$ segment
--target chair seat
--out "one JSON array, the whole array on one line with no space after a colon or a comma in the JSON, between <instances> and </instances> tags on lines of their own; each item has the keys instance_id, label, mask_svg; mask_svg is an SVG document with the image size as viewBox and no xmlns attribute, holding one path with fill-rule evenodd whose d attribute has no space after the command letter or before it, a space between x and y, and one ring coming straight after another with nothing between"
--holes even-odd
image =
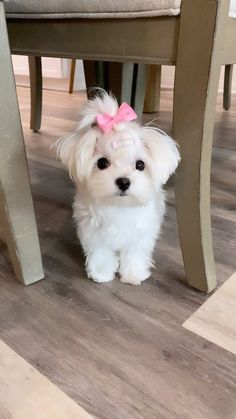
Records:
<instances>
[{"instance_id":1,"label":"chair seat","mask_svg":"<svg viewBox=\"0 0 236 419\"><path fill-rule=\"evenodd\" d=\"M180 8L181 0L124 0L67 0L5 0L5 8L8 18L33 18L37 19L42 18L126 18L151 17L169 15L178 15L180 12Z\"/></svg>"},{"instance_id":2,"label":"chair seat","mask_svg":"<svg viewBox=\"0 0 236 419\"><path fill-rule=\"evenodd\" d=\"M180 14L181 0L128 0L120 0L118 1L112 0L43 0L39 1L35 0L5 0L5 8L8 18L33 18L37 19L42 18L127 18L150 17L169 15L176 15ZM236 18L236 0L231 0L230 11L230 17Z\"/></svg>"}]
</instances>

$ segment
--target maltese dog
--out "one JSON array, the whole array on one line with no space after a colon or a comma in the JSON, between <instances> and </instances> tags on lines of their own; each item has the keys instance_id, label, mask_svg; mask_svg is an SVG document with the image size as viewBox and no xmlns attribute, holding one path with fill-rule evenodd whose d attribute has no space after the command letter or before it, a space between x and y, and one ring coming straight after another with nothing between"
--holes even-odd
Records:
<instances>
[{"instance_id":1,"label":"maltese dog","mask_svg":"<svg viewBox=\"0 0 236 419\"><path fill-rule=\"evenodd\" d=\"M158 237L165 209L164 194L162 187L176 168L180 159L176 144L172 139L159 129L148 126L142 126L136 121L137 116L132 108L128 104L124 103L119 107L115 98L105 92L86 103L80 114L80 121L77 130L68 136L61 138L58 142L58 155L64 165L68 168L70 176L76 185L76 193L73 208L73 214L77 227L78 235L86 257L86 268L88 277L97 283L112 281L117 273L123 283L138 285L150 276L150 269L153 265L152 256L155 242Z\"/></svg>"}]
</instances>

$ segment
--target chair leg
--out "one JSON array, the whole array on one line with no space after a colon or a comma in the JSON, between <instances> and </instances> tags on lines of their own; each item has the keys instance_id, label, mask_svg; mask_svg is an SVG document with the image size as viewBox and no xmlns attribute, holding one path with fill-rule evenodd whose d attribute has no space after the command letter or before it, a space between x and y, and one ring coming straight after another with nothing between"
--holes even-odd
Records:
<instances>
[{"instance_id":1,"label":"chair leg","mask_svg":"<svg viewBox=\"0 0 236 419\"><path fill-rule=\"evenodd\" d=\"M159 111L160 109L160 102L161 82L161 65L148 65L147 85L144 106L144 112L147 113L154 113Z\"/></svg>"},{"instance_id":2,"label":"chair leg","mask_svg":"<svg viewBox=\"0 0 236 419\"><path fill-rule=\"evenodd\" d=\"M135 92L134 97L134 106L135 112L137 113L139 120L140 118L141 121L144 107L144 102L146 90L147 79L147 75L148 65L144 64L138 64L137 73L137 77L135 86L132 88L136 89L133 91Z\"/></svg>"},{"instance_id":3,"label":"chair leg","mask_svg":"<svg viewBox=\"0 0 236 419\"><path fill-rule=\"evenodd\" d=\"M85 77L86 88L87 94L87 98L90 99L92 95L91 94L92 89L96 86L96 82L95 65L95 61L87 60L83 60L84 73Z\"/></svg>"},{"instance_id":4,"label":"chair leg","mask_svg":"<svg viewBox=\"0 0 236 419\"><path fill-rule=\"evenodd\" d=\"M103 82L103 87L108 91L113 93L116 97L119 103L121 98L121 87L122 81L121 83L122 73L122 63L114 62L108 62L107 65L104 76L101 78L107 77L106 83ZM88 98L90 95L90 90L97 85L101 85L101 81L99 84L98 65L93 61L89 61L85 60L83 61ZM103 70L102 73L103 75Z\"/></svg>"},{"instance_id":5,"label":"chair leg","mask_svg":"<svg viewBox=\"0 0 236 419\"><path fill-rule=\"evenodd\" d=\"M96 61L95 64L95 70L96 86L97 86L107 91L109 90L109 63L104 61Z\"/></svg>"},{"instance_id":6,"label":"chair leg","mask_svg":"<svg viewBox=\"0 0 236 419\"><path fill-rule=\"evenodd\" d=\"M122 68L122 77L121 96L121 103L124 102L129 103L127 104L131 105L132 93L133 78L134 68L134 64L132 63L123 63Z\"/></svg>"},{"instance_id":7,"label":"chair leg","mask_svg":"<svg viewBox=\"0 0 236 419\"><path fill-rule=\"evenodd\" d=\"M34 131L39 131L41 126L42 106L42 68L41 57L30 56L28 57L29 65L30 82L31 100L31 107L30 128Z\"/></svg>"},{"instance_id":8,"label":"chair leg","mask_svg":"<svg viewBox=\"0 0 236 419\"><path fill-rule=\"evenodd\" d=\"M133 106L135 111L137 114L139 119L141 120L144 106L144 101L146 89L147 75L147 71L148 65L144 64L123 63L122 70L122 79L121 98L121 102L125 102Z\"/></svg>"},{"instance_id":9,"label":"chair leg","mask_svg":"<svg viewBox=\"0 0 236 419\"><path fill-rule=\"evenodd\" d=\"M118 62L109 62L109 93L110 91L113 95L114 94L118 101L119 104L121 100L121 95L122 75L122 63Z\"/></svg>"},{"instance_id":10,"label":"chair leg","mask_svg":"<svg viewBox=\"0 0 236 419\"><path fill-rule=\"evenodd\" d=\"M43 278L43 272L38 238L36 226L26 159L25 150L22 131L13 73L8 41L4 10L2 1L0 3L0 91L7 93L0 96L0 217L3 222L4 231L6 239L16 275L20 281L27 285Z\"/></svg>"},{"instance_id":11,"label":"chair leg","mask_svg":"<svg viewBox=\"0 0 236 419\"><path fill-rule=\"evenodd\" d=\"M229 110L231 106L231 97L232 81L233 69L233 65L225 65L224 80L224 85L223 102L223 106L225 110Z\"/></svg>"},{"instance_id":12,"label":"chair leg","mask_svg":"<svg viewBox=\"0 0 236 419\"><path fill-rule=\"evenodd\" d=\"M72 94L73 93L74 83L75 74L76 64L76 59L71 59L70 75L69 84L69 94Z\"/></svg>"},{"instance_id":13,"label":"chair leg","mask_svg":"<svg viewBox=\"0 0 236 419\"><path fill-rule=\"evenodd\" d=\"M224 49L222 43L224 38L223 34L229 5L228 1L213 2L209 0L182 0L180 29L176 69L173 130L175 140L179 143L182 160L177 173L176 182L176 197L177 215L180 239L187 280L192 287L208 292L214 289L216 285L216 281L212 242L210 211L210 178L212 143L215 107L221 65L220 60L220 51Z\"/></svg>"}]
</instances>

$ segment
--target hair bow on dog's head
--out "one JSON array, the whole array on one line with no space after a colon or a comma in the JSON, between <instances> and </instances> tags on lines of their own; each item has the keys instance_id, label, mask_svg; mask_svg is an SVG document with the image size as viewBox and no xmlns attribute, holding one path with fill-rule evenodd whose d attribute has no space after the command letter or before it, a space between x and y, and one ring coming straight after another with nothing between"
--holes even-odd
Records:
<instances>
[{"instance_id":1,"label":"hair bow on dog's head","mask_svg":"<svg viewBox=\"0 0 236 419\"><path fill-rule=\"evenodd\" d=\"M134 110L126 103L122 103L117 112L115 116L112 116L106 113L97 115L96 118L96 122L98 126L104 134L106 134L110 132L115 124L122 122L128 122L133 120L137 118L137 116Z\"/></svg>"}]
</instances>

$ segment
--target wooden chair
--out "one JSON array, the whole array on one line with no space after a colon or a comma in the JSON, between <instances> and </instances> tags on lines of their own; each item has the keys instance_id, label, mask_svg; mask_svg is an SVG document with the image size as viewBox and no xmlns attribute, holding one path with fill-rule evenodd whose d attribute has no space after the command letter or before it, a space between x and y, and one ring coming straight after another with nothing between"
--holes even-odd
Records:
<instances>
[{"instance_id":1,"label":"wooden chair","mask_svg":"<svg viewBox=\"0 0 236 419\"><path fill-rule=\"evenodd\" d=\"M65 2L67 13L59 14L52 10L45 12L43 6L29 0L6 2L8 32L11 52L24 55L78 58L89 60L124 62L122 81L122 100L129 101L131 93L130 82L133 72L133 63L140 63L141 70L138 76L138 83L144 83L148 64L176 65L174 95L173 136L179 144L182 159L176 178L176 205L180 240L188 285L207 292L215 288L216 282L212 244L210 214L210 175L212 142L215 106L221 65L236 63L236 50L234 46L236 34L236 21L229 17L229 0L182 0L180 16L178 8L181 0L165 0L170 9L171 16L158 16L162 11L158 8L163 1L155 0L151 3L151 10L137 11L136 7L140 2L116 2L113 11L113 0L107 5L112 9L104 11L99 1L87 2L87 11L79 9L81 2ZM23 151L23 141L18 129L19 123L16 102L14 102L15 112L14 120L7 118L4 122L5 137L10 133L15 148L20 145ZM1 64L0 73L1 85L6 89L6 73L10 66L8 56L8 64ZM0 173L1 185L5 183L5 197L17 192L10 189L3 169ZM1 53L7 49L5 26L1 24ZM1 144L5 151L0 156L0 166L4 166L6 159L5 145ZM18 188L23 195L28 187L25 182L20 184ZM3 207L7 218L11 223L11 215L7 207ZM13 84L6 95L14 97ZM1 3L1 21L4 21L3 4ZM5 99L1 96L1 107L6 106ZM6 109L9 113L12 107L9 101ZM122 13L122 7L130 10L126 14ZM11 177L17 180L17 175L12 171ZM26 162L22 160L26 172ZM29 223L25 220L25 229ZM48 2L45 7L51 7ZM77 11L71 9L77 6Z\"/></svg>"},{"instance_id":2,"label":"wooden chair","mask_svg":"<svg viewBox=\"0 0 236 419\"><path fill-rule=\"evenodd\" d=\"M44 277L42 266L41 257L33 207L32 199L23 138L13 73L7 35L7 31L2 1L0 3L0 90L1 94L0 105L0 220L3 226L4 234L12 260L14 269L17 277L26 285L39 280Z\"/></svg>"}]
</instances>

